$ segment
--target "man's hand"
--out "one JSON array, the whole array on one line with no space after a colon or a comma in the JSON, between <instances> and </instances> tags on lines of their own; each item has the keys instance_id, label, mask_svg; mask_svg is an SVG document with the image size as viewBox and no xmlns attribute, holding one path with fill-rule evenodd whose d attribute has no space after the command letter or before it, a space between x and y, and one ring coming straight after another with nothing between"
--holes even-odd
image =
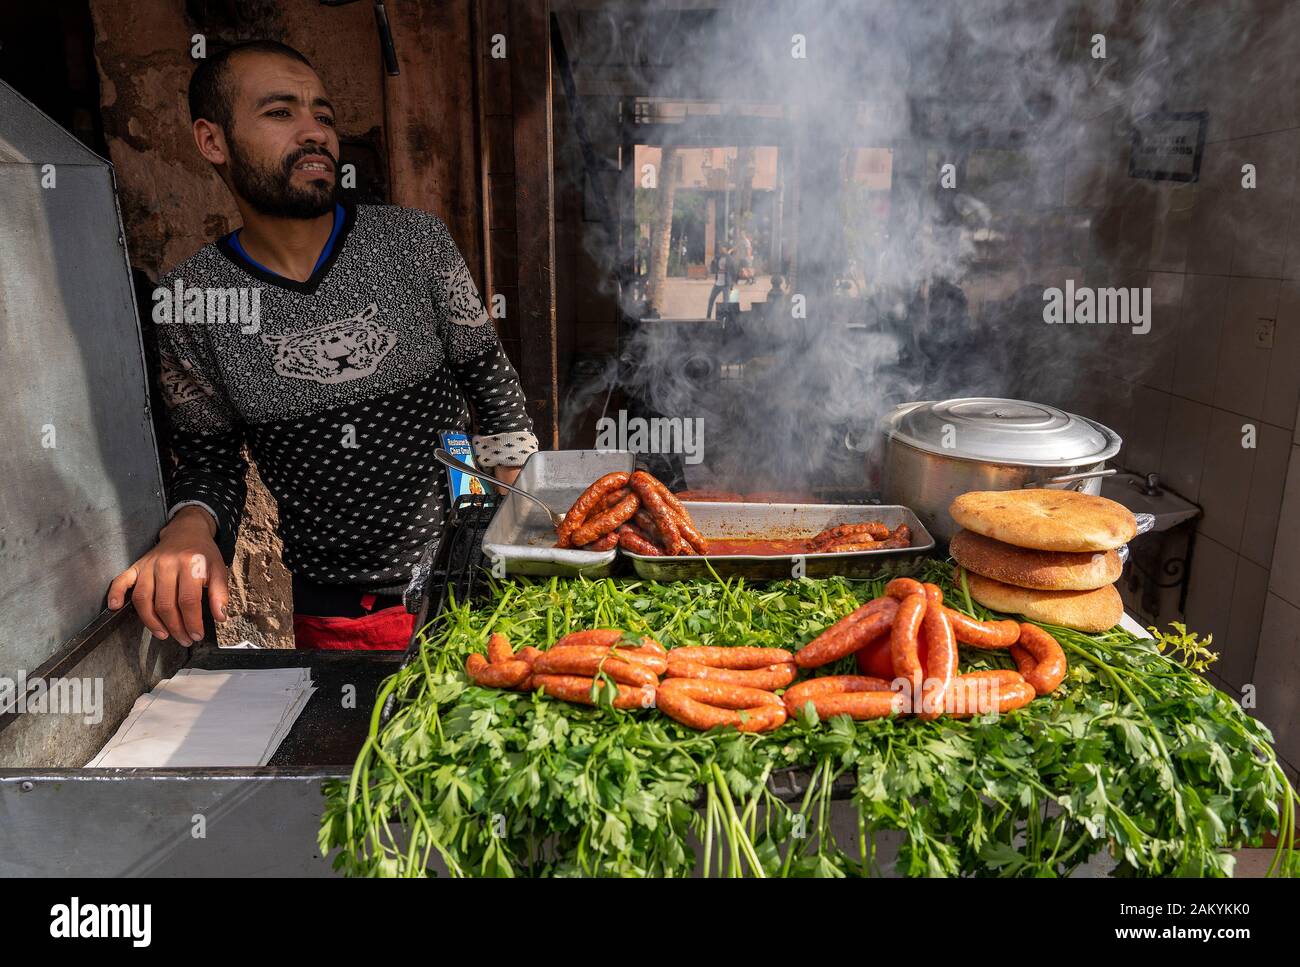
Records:
<instances>
[{"instance_id":1,"label":"man's hand","mask_svg":"<svg viewBox=\"0 0 1300 967\"><path fill-rule=\"evenodd\" d=\"M202 601L204 586L208 588L209 604L216 620L225 622L228 597L227 570L214 539L216 524L207 512L196 506L186 506L161 531L157 545L113 580L108 593L108 607L114 610L123 607L128 589L140 619L155 636L166 639L170 635L187 647L203 637Z\"/></svg>"},{"instance_id":2,"label":"man's hand","mask_svg":"<svg viewBox=\"0 0 1300 967\"><path fill-rule=\"evenodd\" d=\"M521 467L498 466L493 469L493 474L497 479L509 484L513 484L521 471ZM496 489L498 493L503 495L508 492L498 486Z\"/></svg>"}]
</instances>

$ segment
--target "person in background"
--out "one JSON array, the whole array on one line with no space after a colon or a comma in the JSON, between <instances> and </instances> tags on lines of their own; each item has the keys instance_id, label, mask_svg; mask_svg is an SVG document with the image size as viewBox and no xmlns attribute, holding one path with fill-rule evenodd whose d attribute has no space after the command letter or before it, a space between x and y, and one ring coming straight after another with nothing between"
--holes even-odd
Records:
<instances>
[{"instance_id":1,"label":"person in background","mask_svg":"<svg viewBox=\"0 0 1300 967\"><path fill-rule=\"evenodd\" d=\"M280 43L252 40L202 59L189 84L189 104L196 149L225 183L241 216L242 227L205 246L163 277L154 294L161 382L177 462L169 482L170 513L156 545L111 582L108 607L123 608L128 593L143 623L156 635L188 645L202 639L204 597L217 621L227 620L228 569L245 501L246 445L277 504L284 562L293 577L295 643L308 648L404 648L413 628L400 596L425 546L440 536L449 500L446 474L433 458L442 431L469 431L474 412L473 456L507 483L538 447L519 381L447 227L433 214L391 206L345 206L336 197L339 146L334 109L320 77L301 53ZM171 290L256 294L256 317L166 311L165 295Z\"/></svg>"},{"instance_id":2,"label":"person in background","mask_svg":"<svg viewBox=\"0 0 1300 967\"><path fill-rule=\"evenodd\" d=\"M785 279L780 275L772 275L770 282L770 287L766 297L765 309L766 317L770 320L774 320L784 315L787 302L787 295L784 289Z\"/></svg>"},{"instance_id":3,"label":"person in background","mask_svg":"<svg viewBox=\"0 0 1300 967\"><path fill-rule=\"evenodd\" d=\"M709 297L706 318L713 318L715 301L721 296L725 302L732 287L736 284L738 276L736 263L731 246L724 245L720 248L719 252L710 263L710 271L713 276L713 284Z\"/></svg>"},{"instance_id":4,"label":"person in background","mask_svg":"<svg viewBox=\"0 0 1300 967\"><path fill-rule=\"evenodd\" d=\"M752 266L753 249L751 240L747 232L743 230L739 234L739 240L736 251L738 262L738 276L739 280L751 285L755 284L755 278Z\"/></svg>"}]
</instances>

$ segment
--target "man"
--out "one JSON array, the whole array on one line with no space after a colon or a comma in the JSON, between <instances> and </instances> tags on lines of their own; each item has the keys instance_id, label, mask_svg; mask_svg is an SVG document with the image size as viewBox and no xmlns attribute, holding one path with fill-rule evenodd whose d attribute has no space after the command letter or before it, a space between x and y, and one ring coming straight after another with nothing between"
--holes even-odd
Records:
<instances>
[{"instance_id":1,"label":"man","mask_svg":"<svg viewBox=\"0 0 1300 967\"><path fill-rule=\"evenodd\" d=\"M216 168L239 208L243 227L200 250L159 281L153 313L159 338L161 381L178 462L168 492L173 504L157 545L111 583L108 606L122 607L128 590L144 624L155 634L188 644L201 638L204 589L215 620L227 620L227 571L218 543L231 554L245 498L245 443L278 506L284 561L293 578L297 646L404 648L412 627L399 596L424 545L439 536L448 499L445 473L432 458L442 430L468 430L472 403L479 427L473 442L477 462L508 482L537 445L516 373L504 354L469 273L443 222L425 212L386 206L344 207L335 200L339 145L333 110L320 78L301 53L278 43L259 41L239 45L201 62L191 80L189 95L193 135L200 154ZM225 294L226 313L213 312L211 293Z\"/></svg>"},{"instance_id":2,"label":"man","mask_svg":"<svg viewBox=\"0 0 1300 967\"><path fill-rule=\"evenodd\" d=\"M731 247L725 245L720 248L719 254L711 261L710 270L714 276L714 283L711 290L706 311L706 318L713 318L715 301L721 295L725 303L731 290L737 281L737 271Z\"/></svg>"}]
</instances>

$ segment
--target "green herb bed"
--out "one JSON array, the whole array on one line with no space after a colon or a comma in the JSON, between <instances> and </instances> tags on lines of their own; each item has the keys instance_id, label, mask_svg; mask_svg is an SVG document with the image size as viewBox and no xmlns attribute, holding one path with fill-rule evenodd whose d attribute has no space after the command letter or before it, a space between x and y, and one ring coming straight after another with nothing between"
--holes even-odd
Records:
<instances>
[{"instance_id":1,"label":"green herb bed","mask_svg":"<svg viewBox=\"0 0 1300 967\"><path fill-rule=\"evenodd\" d=\"M653 635L664 644L797 647L882 590L883 582L831 578L748 586L738 580L659 584L632 580L504 582L486 603L458 604L427 627L419 657L381 687L372 728L350 780L330 784L320 838L322 850L340 849L334 865L351 876L424 876L437 856L454 876L615 876L861 876L877 874L876 835L889 829L902 832L895 872L909 875L1063 876L1104 849L1116 860L1116 875L1232 875L1231 849L1258 844L1266 831L1280 835L1269 873L1294 875L1295 795L1273 753L1269 731L1196 673L1211 657L1192 635L1139 639L1117 630L1096 637L1047 626L1066 650L1070 670L1058 691L1010 714L967 720L818 721L803 714L767 735L691 731L653 710L623 712L468 685L462 668L469 652L485 650L490 631L505 632L514 646L545 646L569 630L611 626ZM982 618L991 616L950 583L951 566L935 560L920 577L943 586L948 604ZM831 795L847 786L857 818L855 835L835 839L831 827ZM807 794L789 804L773 793L768 778L792 766L806 771ZM961 647L961 671L1011 664L1008 656ZM401 699L391 720L379 727L379 709L392 691ZM854 673L851 657L821 673Z\"/></svg>"}]
</instances>

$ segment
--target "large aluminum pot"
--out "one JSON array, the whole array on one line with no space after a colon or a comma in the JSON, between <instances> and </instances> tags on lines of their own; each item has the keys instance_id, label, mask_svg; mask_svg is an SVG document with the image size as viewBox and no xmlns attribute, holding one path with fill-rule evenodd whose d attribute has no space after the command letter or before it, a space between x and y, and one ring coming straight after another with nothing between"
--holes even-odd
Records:
<instances>
[{"instance_id":1,"label":"large aluminum pot","mask_svg":"<svg viewBox=\"0 0 1300 967\"><path fill-rule=\"evenodd\" d=\"M954 498L968 491L1008 490L1029 487L1048 487L1100 494L1101 477L1114 473L1104 462L1118 454L1122 441L1116 433L1101 424L1043 404L995 398L969 398L909 403L898 406L882 421L886 440L883 482L883 502L911 507L937 540L948 542L958 529L947 511Z\"/></svg>"}]
</instances>

